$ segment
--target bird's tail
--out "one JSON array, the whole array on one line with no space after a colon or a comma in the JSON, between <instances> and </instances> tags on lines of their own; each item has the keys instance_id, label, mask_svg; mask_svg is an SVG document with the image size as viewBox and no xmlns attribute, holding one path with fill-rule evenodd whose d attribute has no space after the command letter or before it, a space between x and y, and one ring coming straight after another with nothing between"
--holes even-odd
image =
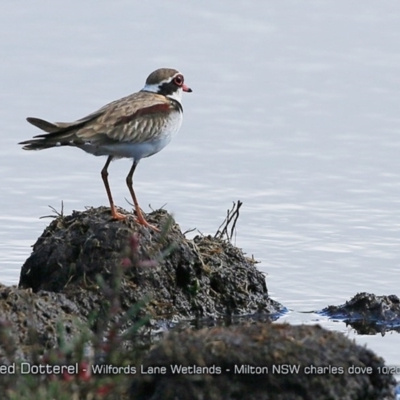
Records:
<instances>
[{"instance_id":1,"label":"bird's tail","mask_svg":"<svg viewBox=\"0 0 400 400\"><path fill-rule=\"evenodd\" d=\"M53 144L54 143L47 143L45 140L41 139L33 139L25 141L24 141L17 144L23 145L22 149L27 150L41 150L54 147L57 146L57 143Z\"/></svg>"},{"instance_id":2,"label":"bird's tail","mask_svg":"<svg viewBox=\"0 0 400 400\"><path fill-rule=\"evenodd\" d=\"M51 123L42 119L32 117L28 117L27 120L28 122L42 130L49 133L53 133L59 131L59 126L53 123Z\"/></svg>"},{"instance_id":3,"label":"bird's tail","mask_svg":"<svg viewBox=\"0 0 400 400\"><path fill-rule=\"evenodd\" d=\"M70 144L69 140L65 138L69 136L68 132L66 135L67 128L61 124L56 124L37 118L28 117L27 120L28 122L46 132L48 133L35 136L32 139L18 143L23 146L23 150L40 150L58 146Z\"/></svg>"}]
</instances>

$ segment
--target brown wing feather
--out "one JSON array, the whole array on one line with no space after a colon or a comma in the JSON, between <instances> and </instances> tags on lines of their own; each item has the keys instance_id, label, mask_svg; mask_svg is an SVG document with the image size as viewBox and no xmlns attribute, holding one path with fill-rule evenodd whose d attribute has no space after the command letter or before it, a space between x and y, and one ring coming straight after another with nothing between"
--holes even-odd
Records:
<instances>
[{"instance_id":1,"label":"brown wing feather","mask_svg":"<svg viewBox=\"0 0 400 400\"><path fill-rule=\"evenodd\" d=\"M76 132L76 136L83 141L90 141L95 144L97 137L104 142L104 134L112 141L130 141L139 143L154 138L161 132L161 128L169 117L171 111L178 111L170 100L164 96L146 92L139 92L109 104L98 111L103 111L100 116L90 123L86 124Z\"/></svg>"}]
</instances>

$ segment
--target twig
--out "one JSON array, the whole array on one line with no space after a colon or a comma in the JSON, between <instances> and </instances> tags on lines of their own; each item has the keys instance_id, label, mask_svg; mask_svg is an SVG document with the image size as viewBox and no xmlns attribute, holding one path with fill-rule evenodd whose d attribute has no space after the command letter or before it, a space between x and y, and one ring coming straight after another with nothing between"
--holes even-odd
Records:
<instances>
[{"instance_id":1,"label":"twig","mask_svg":"<svg viewBox=\"0 0 400 400\"><path fill-rule=\"evenodd\" d=\"M227 209L227 215L225 219L218 229L214 237L215 238L223 239L225 235L227 240L231 241L236 229L236 224L238 220L239 216L239 211L243 203L239 199L236 204L234 201L231 210Z\"/></svg>"},{"instance_id":2,"label":"twig","mask_svg":"<svg viewBox=\"0 0 400 400\"><path fill-rule=\"evenodd\" d=\"M184 232L183 233L184 236L187 236L185 235L194 231L196 231L197 228L191 228L193 229L189 229Z\"/></svg>"},{"instance_id":3,"label":"twig","mask_svg":"<svg viewBox=\"0 0 400 400\"><path fill-rule=\"evenodd\" d=\"M53 206L49 205L48 206L52 211L52 212L56 214L57 215L49 215L40 217L39 219L50 218L55 218L53 219L60 217L64 217L64 208L63 201L61 201L61 210L59 213Z\"/></svg>"}]
</instances>

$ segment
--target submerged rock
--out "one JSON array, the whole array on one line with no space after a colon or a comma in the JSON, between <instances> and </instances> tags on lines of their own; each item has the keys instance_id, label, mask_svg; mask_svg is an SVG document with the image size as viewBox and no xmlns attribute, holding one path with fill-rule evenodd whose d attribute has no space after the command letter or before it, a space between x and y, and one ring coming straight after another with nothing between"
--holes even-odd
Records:
<instances>
[{"instance_id":1,"label":"submerged rock","mask_svg":"<svg viewBox=\"0 0 400 400\"><path fill-rule=\"evenodd\" d=\"M148 215L149 222L161 228L161 234L138 225L132 216L123 221L111 221L108 208L100 207L80 212L74 211L70 216L58 216L46 229L33 247L33 252L22 267L19 287L62 293L77 304L82 315L87 316L93 308L100 306L103 300L103 294L99 287L97 275L101 275L110 285L118 284L121 292L121 302L125 309L143 299L148 299L145 312L157 320L163 320L211 317L216 318L223 315L240 315L257 313L272 314L281 312L284 308L278 303L269 298L264 275L256 268L254 260L244 256L242 251L226 241L208 236L198 236L193 240L186 239L179 227L166 211L159 210Z\"/></svg>"},{"instance_id":2,"label":"submerged rock","mask_svg":"<svg viewBox=\"0 0 400 400\"><path fill-rule=\"evenodd\" d=\"M131 399L140 400L194 400L198 399L219 400L241 399L286 400L320 399L341 400L347 399L372 400L393 399L395 381L393 376L382 373L383 360L364 347L357 345L340 333L328 331L318 326L292 326L284 324L263 324L257 323L252 325L205 329L198 331L189 330L179 333L171 333L150 351L138 368L139 373L134 377L131 389Z\"/></svg>"},{"instance_id":3,"label":"submerged rock","mask_svg":"<svg viewBox=\"0 0 400 400\"><path fill-rule=\"evenodd\" d=\"M379 332L383 332L391 330L400 331L400 300L396 295L380 296L364 292L356 295L344 304L339 306L329 306L322 310L321 314L329 316L331 318L343 320L354 328L359 334L371 334Z\"/></svg>"}]
</instances>

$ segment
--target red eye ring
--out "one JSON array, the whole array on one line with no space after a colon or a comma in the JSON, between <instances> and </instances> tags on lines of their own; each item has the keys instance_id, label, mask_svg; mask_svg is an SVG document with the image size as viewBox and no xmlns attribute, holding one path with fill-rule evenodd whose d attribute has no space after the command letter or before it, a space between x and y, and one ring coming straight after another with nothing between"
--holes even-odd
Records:
<instances>
[{"instance_id":1,"label":"red eye ring","mask_svg":"<svg viewBox=\"0 0 400 400\"><path fill-rule=\"evenodd\" d=\"M184 81L183 76L181 75L177 75L174 79L174 83L178 86L182 86Z\"/></svg>"}]
</instances>

